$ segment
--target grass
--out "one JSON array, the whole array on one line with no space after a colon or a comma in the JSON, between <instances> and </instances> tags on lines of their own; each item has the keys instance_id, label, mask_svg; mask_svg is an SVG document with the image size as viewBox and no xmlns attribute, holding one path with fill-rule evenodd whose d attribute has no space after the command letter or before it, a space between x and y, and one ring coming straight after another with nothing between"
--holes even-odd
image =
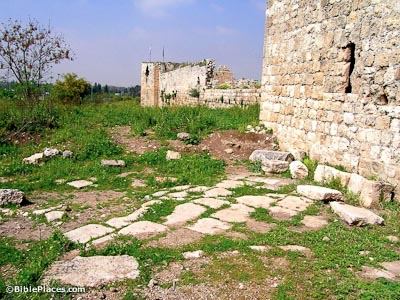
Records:
<instances>
[{"instance_id":1,"label":"grass","mask_svg":"<svg viewBox=\"0 0 400 300\"><path fill-rule=\"evenodd\" d=\"M223 109L192 108L184 107L142 108L134 101L118 101L72 107L57 108L57 126L40 132L32 142L17 144L0 142L0 176L13 180L1 184L1 188L15 188L23 190L30 197L32 193L53 192L67 194L74 189L64 184L55 184L56 179L70 180L96 178L96 186L85 189L101 192L109 189L124 191L129 195L129 200L118 199L112 202L97 204L97 208L103 208L116 204L137 206L146 200L145 196L163 188L186 184L211 186L223 178L225 163L210 157L209 153L195 154L183 154L181 160L166 161L167 139L175 139L178 132L189 132L195 141L200 141L205 135L216 130L245 128L249 124L258 124L258 107ZM366 281L355 275L364 265L378 267L380 262L400 260L399 243L391 243L385 236L399 234L400 211L397 204L384 203L381 213L385 219L385 226L350 227L334 221L337 217L321 204L315 204L289 221L274 220L265 209L257 208L251 217L259 221L277 224L267 233L252 232L243 224L235 224L231 230L246 234L247 239L233 239L222 235L206 236L201 240L188 245L175 248L147 247L145 243L123 235L102 249L81 249L81 256L104 255L131 255L139 261L141 274L138 279L119 283L126 290L125 299L138 299L137 291L146 286L158 268L167 268L173 262L179 263L183 260L182 253L186 251L203 250L212 261L199 272L189 269L183 270L177 286L208 282L218 284L226 280L230 283L255 283L261 285L270 277L281 277L278 288L270 288L272 299L399 299L400 285L386 280ZM5 285L38 285L47 267L64 253L79 247L68 242L57 230L50 238L40 241L20 241L0 236L0 265L3 275L0 279L0 299L49 299L55 295L47 294L5 294ZM151 137L162 142L163 148L140 155L133 153L126 153L110 138L110 128L116 126L129 126L133 135L145 135L153 132ZM22 159L36 152L41 152L46 147L71 150L75 153L72 159L53 158L40 166L23 165ZM161 223L181 202L173 200L164 200L159 204L153 205L141 219ZM328 227L308 232L295 232L289 229L301 225L301 219L306 215L317 215L323 211L331 221ZM248 186L233 189L234 195L227 198L234 203L234 198L246 195L285 194L295 191L296 183L274 191ZM309 248L313 254L309 257L302 254L282 251L276 246L299 245ZM122 159L128 164L126 168L105 168L100 165L101 159ZM348 203L356 203L357 197L348 193L337 179L323 185L343 191ZM317 163L309 158L302 160L309 169L309 176L300 184L311 184ZM273 247L268 252L262 253L249 250L250 245L267 245ZM131 188L132 179L141 179L149 185L140 189ZM241 253L236 257L217 258L221 253L237 250ZM275 259L283 259L288 265L274 270ZM73 211L81 212L87 205L70 203ZM156 177L177 177L177 181L157 182ZM54 198L40 208L58 205ZM135 172L127 178L116 177L123 172ZM252 171L260 171L260 164L249 164ZM209 209L200 217L207 217L214 213L214 209ZM42 217L35 217L33 223L46 223ZM1 106L0 115L4 118L5 106ZM371 251L367 256L360 255L360 251ZM69 299L73 295L62 295L63 299ZM151 169L154 173L146 174L146 169ZM322 241L326 235L331 241ZM2 215L2 219L14 218Z\"/></svg>"}]
</instances>

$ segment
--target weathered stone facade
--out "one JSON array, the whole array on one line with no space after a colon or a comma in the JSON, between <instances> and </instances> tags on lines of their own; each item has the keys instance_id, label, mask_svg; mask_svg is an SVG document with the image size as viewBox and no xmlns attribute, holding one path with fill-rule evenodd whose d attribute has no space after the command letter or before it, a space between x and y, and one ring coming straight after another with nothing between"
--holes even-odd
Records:
<instances>
[{"instance_id":1,"label":"weathered stone facade","mask_svg":"<svg viewBox=\"0 0 400 300\"><path fill-rule=\"evenodd\" d=\"M185 105L204 105L215 108L220 107L229 107L237 105L246 106L252 104L260 103L261 97L261 90L253 87L257 81L249 80L235 80L232 73L227 66L216 68L214 60L205 60L195 63L180 63L146 62L142 63L141 90L141 105L146 106ZM223 89L217 88L226 84L227 89Z\"/></svg>"},{"instance_id":2,"label":"weathered stone facade","mask_svg":"<svg viewBox=\"0 0 400 300\"><path fill-rule=\"evenodd\" d=\"M335 165L341 165L350 171L388 181L397 186L397 198L400 191L400 3L396 0L308 0L268 0L264 53L262 85L263 91L260 118L265 125L273 130L284 150L298 149L308 152L312 158Z\"/></svg>"}]
</instances>

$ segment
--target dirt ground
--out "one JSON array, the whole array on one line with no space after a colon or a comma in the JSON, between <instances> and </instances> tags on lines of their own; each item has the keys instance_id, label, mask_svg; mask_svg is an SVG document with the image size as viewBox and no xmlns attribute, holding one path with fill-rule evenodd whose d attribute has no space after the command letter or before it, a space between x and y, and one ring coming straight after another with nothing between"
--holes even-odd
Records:
<instances>
[{"instance_id":1,"label":"dirt ground","mask_svg":"<svg viewBox=\"0 0 400 300\"><path fill-rule=\"evenodd\" d=\"M274 137L269 134L243 133L237 130L226 130L213 133L202 140L200 144L196 145L188 145L179 140L167 140L168 145L176 151L183 153L200 153L204 151L208 151L212 157L224 160L229 163L235 161L247 160L252 152L260 149L277 150L278 146ZM142 154L148 151L153 151L161 148L161 144L159 140L154 140L151 134L144 136L132 136L130 130L130 126L120 126L112 128L111 135L113 140L124 147L128 151Z\"/></svg>"}]
</instances>

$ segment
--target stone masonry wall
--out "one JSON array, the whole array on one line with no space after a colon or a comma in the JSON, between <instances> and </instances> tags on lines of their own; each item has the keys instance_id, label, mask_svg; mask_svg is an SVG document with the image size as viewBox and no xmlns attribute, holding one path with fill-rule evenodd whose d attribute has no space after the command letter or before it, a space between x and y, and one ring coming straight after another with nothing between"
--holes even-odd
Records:
<instances>
[{"instance_id":1,"label":"stone masonry wall","mask_svg":"<svg viewBox=\"0 0 400 300\"><path fill-rule=\"evenodd\" d=\"M142 63L141 90L141 105L146 106L183 105L205 105L210 107L217 108L236 106L247 106L253 104L260 103L261 97L261 90L253 88L243 88L237 87L230 89L217 89L212 87L228 82L235 86L232 73L227 67L221 67L215 70L215 60L205 60L197 63L180 63L148 62ZM195 90L199 95L194 95Z\"/></svg>"},{"instance_id":2,"label":"stone masonry wall","mask_svg":"<svg viewBox=\"0 0 400 300\"><path fill-rule=\"evenodd\" d=\"M262 123L274 130L282 148L288 150L297 149L307 151L312 158L335 165L341 165L351 171L389 181L397 186L397 198L400 192L400 2L396 0L268 0L264 53L262 85L263 91L260 118Z\"/></svg>"}]
</instances>

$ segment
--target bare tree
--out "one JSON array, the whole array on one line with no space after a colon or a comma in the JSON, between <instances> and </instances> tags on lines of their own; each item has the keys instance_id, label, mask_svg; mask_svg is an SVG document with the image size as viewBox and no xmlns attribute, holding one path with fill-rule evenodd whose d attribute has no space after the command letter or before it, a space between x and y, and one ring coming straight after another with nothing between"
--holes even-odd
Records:
<instances>
[{"instance_id":1,"label":"bare tree","mask_svg":"<svg viewBox=\"0 0 400 300\"><path fill-rule=\"evenodd\" d=\"M73 60L71 49L66 44L62 35L52 33L50 26L46 27L40 25L37 20L30 20L25 27L20 21L9 19L7 23L2 23L0 27L0 68L10 72L20 84L23 98L31 109L35 107L40 95L38 91L44 77L49 71L54 64L58 64L63 60Z\"/></svg>"}]
</instances>

